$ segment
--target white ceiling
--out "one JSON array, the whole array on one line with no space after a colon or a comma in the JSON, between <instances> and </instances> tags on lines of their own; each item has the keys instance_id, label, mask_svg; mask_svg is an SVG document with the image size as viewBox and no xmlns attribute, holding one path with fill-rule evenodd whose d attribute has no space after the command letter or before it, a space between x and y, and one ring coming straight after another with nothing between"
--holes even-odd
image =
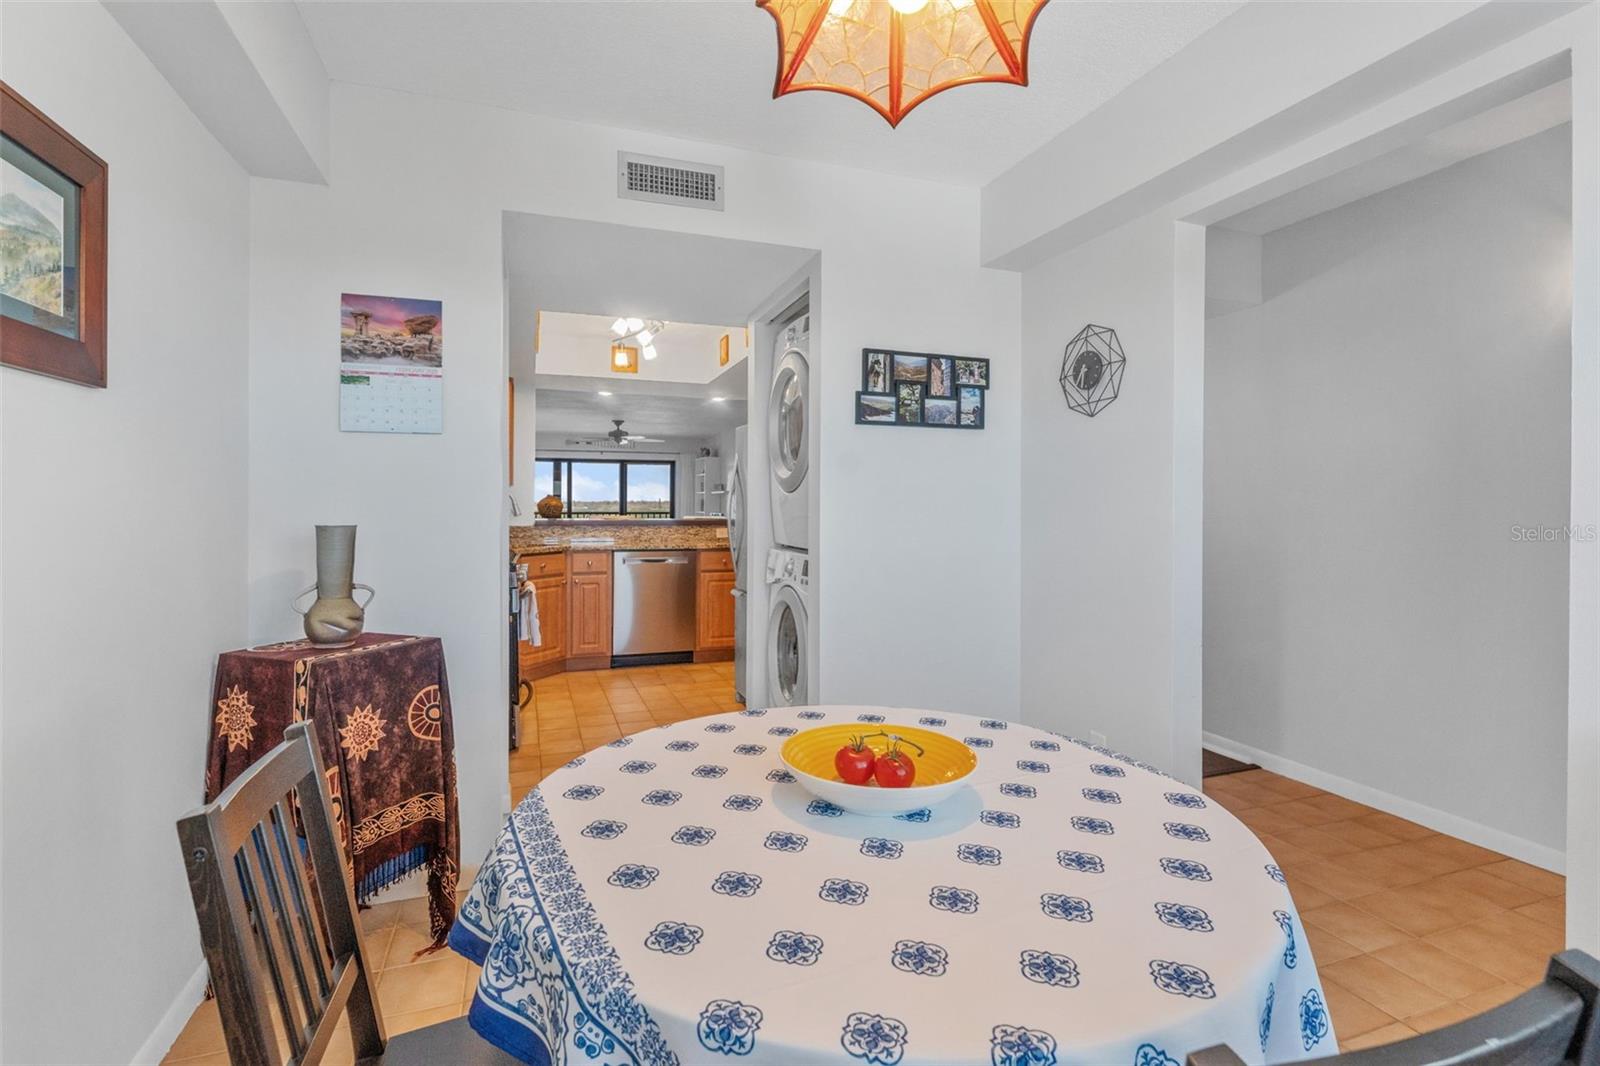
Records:
<instances>
[{"instance_id":1,"label":"white ceiling","mask_svg":"<svg viewBox=\"0 0 1600 1066\"><path fill-rule=\"evenodd\" d=\"M550 216L508 212L503 215L504 269L514 285L527 286L537 294L536 309L603 315L627 314L702 323L743 323L757 306L815 254L811 249Z\"/></svg>"},{"instance_id":2,"label":"white ceiling","mask_svg":"<svg viewBox=\"0 0 1600 1066\"><path fill-rule=\"evenodd\" d=\"M1481 111L1443 128L1423 134L1393 150L1303 186L1216 223L1223 228L1261 235L1340 207L1570 121L1571 117L1571 81L1566 79Z\"/></svg>"},{"instance_id":3,"label":"white ceiling","mask_svg":"<svg viewBox=\"0 0 1600 1066\"><path fill-rule=\"evenodd\" d=\"M663 133L754 150L972 185L982 185L1130 84L1241 6L1234 2L1118 0L1057 0L1041 12L1031 37L1029 87L978 84L940 95L921 105L894 130L865 105L834 93L806 92L771 99L777 60L774 19L751 2L708 0L493 2L474 0L375 3L346 0L298 0L306 23L329 75L336 80L464 100L576 121Z\"/></svg>"},{"instance_id":4,"label":"white ceiling","mask_svg":"<svg viewBox=\"0 0 1600 1066\"><path fill-rule=\"evenodd\" d=\"M724 390L717 392L685 393L647 392L620 387L605 381L598 382L614 395L602 398L596 388L579 384L583 379L559 378L554 381L541 377L536 379L536 432L542 439L547 433L568 436L597 437L612 429L612 419L625 419L625 431L652 437L705 439L731 427L747 423L747 406L742 395L730 396ZM709 400L711 394L724 395L723 403Z\"/></svg>"},{"instance_id":5,"label":"white ceiling","mask_svg":"<svg viewBox=\"0 0 1600 1066\"><path fill-rule=\"evenodd\" d=\"M531 375L535 313L556 311L611 316L632 316L682 322L744 324L751 313L815 254L809 249L548 216L507 212L503 217L503 247L510 305L510 361L513 377Z\"/></svg>"}]
</instances>

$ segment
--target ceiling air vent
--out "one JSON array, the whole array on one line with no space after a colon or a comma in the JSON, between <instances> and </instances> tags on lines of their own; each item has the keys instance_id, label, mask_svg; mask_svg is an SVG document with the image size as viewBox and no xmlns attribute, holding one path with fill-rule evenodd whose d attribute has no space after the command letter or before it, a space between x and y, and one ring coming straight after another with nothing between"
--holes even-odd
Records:
<instances>
[{"instance_id":1,"label":"ceiling air vent","mask_svg":"<svg viewBox=\"0 0 1600 1066\"><path fill-rule=\"evenodd\" d=\"M719 166L619 152L618 157L618 198L718 210L724 210L723 168Z\"/></svg>"}]
</instances>

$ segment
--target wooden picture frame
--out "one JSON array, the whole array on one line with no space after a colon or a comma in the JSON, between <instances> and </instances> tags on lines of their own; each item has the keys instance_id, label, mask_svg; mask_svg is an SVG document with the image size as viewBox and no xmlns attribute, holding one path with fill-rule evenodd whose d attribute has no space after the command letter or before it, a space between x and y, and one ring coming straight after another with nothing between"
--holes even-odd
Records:
<instances>
[{"instance_id":1,"label":"wooden picture frame","mask_svg":"<svg viewBox=\"0 0 1600 1066\"><path fill-rule=\"evenodd\" d=\"M0 133L6 142L6 166L20 174L22 162L77 192L71 210L75 223L75 241L66 229L58 232L61 248L60 316L6 293L0 312L5 327L0 332L0 364L99 388L107 386L106 318L108 165L4 82L0 80ZM11 312L28 310L45 325Z\"/></svg>"},{"instance_id":2,"label":"wooden picture frame","mask_svg":"<svg viewBox=\"0 0 1600 1066\"><path fill-rule=\"evenodd\" d=\"M859 425L890 425L937 429L984 430L991 368L990 359L877 348L862 348L861 389L855 393L855 423ZM885 417L884 404L892 404L892 417Z\"/></svg>"}]
</instances>

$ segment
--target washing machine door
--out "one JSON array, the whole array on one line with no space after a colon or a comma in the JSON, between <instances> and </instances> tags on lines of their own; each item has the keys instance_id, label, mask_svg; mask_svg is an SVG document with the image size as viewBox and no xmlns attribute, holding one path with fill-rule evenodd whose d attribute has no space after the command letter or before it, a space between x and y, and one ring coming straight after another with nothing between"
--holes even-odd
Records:
<instances>
[{"instance_id":1,"label":"washing machine door","mask_svg":"<svg viewBox=\"0 0 1600 1066\"><path fill-rule=\"evenodd\" d=\"M799 706L807 703L807 684L808 658L805 608L793 586L777 585L774 592L768 635L768 672L771 706Z\"/></svg>"},{"instance_id":2,"label":"washing machine door","mask_svg":"<svg viewBox=\"0 0 1600 1066\"><path fill-rule=\"evenodd\" d=\"M768 452L776 485L785 493L794 493L800 489L808 469L807 423L809 406L809 367L806 355L800 349L790 346L779 360L775 370L767 417L768 439Z\"/></svg>"}]
</instances>

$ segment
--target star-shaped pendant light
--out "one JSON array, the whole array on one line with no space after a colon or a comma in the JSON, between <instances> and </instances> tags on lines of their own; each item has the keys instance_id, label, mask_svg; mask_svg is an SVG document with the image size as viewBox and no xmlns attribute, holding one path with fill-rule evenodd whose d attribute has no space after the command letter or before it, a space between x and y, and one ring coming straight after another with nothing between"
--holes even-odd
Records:
<instances>
[{"instance_id":1,"label":"star-shaped pendant light","mask_svg":"<svg viewBox=\"0 0 1600 1066\"><path fill-rule=\"evenodd\" d=\"M1033 23L1046 0L756 0L777 22L779 61L774 97L802 90L823 90L844 93L872 106L894 127L914 107L942 90L958 85L987 82L1027 85L1027 46Z\"/></svg>"}]
</instances>

